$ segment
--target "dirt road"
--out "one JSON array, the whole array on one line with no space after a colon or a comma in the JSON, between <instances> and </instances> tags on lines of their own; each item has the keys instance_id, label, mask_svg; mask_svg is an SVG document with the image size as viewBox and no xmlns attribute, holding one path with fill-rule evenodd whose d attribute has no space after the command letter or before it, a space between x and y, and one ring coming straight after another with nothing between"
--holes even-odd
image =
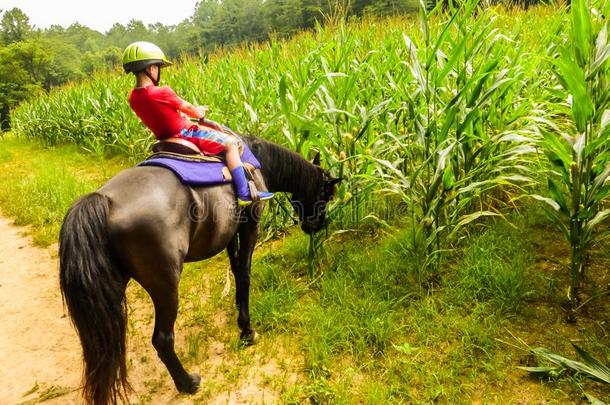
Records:
<instances>
[{"instance_id":1,"label":"dirt road","mask_svg":"<svg viewBox=\"0 0 610 405\"><path fill-rule=\"evenodd\" d=\"M57 261L55 257L56 248L44 249L33 247L29 238L22 236L23 229L12 226L8 220L0 218L0 404L16 404L43 397L52 397L64 392L77 390L80 378L80 349L77 337L64 310L59 290ZM62 396L62 403L76 403L77 399L76 391Z\"/></svg>"}]
</instances>

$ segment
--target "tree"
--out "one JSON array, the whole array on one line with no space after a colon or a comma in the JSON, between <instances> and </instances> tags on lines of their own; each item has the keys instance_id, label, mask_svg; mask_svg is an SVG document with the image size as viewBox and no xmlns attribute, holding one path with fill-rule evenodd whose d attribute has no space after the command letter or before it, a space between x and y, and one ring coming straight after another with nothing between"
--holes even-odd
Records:
<instances>
[{"instance_id":1,"label":"tree","mask_svg":"<svg viewBox=\"0 0 610 405\"><path fill-rule=\"evenodd\" d=\"M288 35L296 32L304 26L303 11L303 4L302 0L270 0L265 3L265 12L269 30L284 35Z\"/></svg>"},{"instance_id":2,"label":"tree","mask_svg":"<svg viewBox=\"0 0 610 405\"><path fill-rule=\"evenodd\" d=\"M218 44L222 43L223 39L221 35L221 13L223 8L223 4L216 0L203 0L198 3L197 8L193 17L193 23L198 29L194 39L195 49L199 48L208 50L213 48Z\"/></svg>"},{"instance_id":3,"label":"tree","mask_svg":"<svg viewBox=\"0 0 610 405\"><path fill-rule=\"evenodd\" d=\"M32 95L39 93L42 89L41 85L32 80L32 74L26 70L24 61L19 56L19 44L15 43L5 47L0 48L0 123L2 129L8 129L9 125L9 111L21 101Z\"/></svg>"},{"instance_id":4,"label":"tree","mask_svg":"<svg viewBox=\"0 0 610 405\"><path fill-rule=\"evenodd\" d=\"M6 48L8 54L19 67L27 73L28 82L41 87L47 91L51 89L51 87L58 86L67 82L77 80L83 76L80 70L80 53L75 46L58 41L40 38L30 40L17 42L12 44Z\"/></svg>"},{"instance_id":5,"label":"tree","mask_svg":"<svg viewBox=\"0 0 610 405\"><path fill-rule=\"evenodd\" d=\"M375 15L392 15L408 11L409 4L405 1L401 0L380 0L376 1L360 1L360 3L369 3L364 5L364 7L356 15L362 15L367 13ZM417 8L417 5L410 4L412 8Z\"/></svg>"},{"instance_id":6,"label":"tree","mask_svg":"<svg viewBox=\"0 0 610 405\"><path fill-rule=\"evenodd\" d=\"M132 42L145 40L152 42L154 41L154 34L149 31L141 20L137 20L131 19L127 25L127 34L125 39L128 41L125 46Z\"/></svg>"},{"instance_id":7,"label":"tree","mask_svg":"<svg viewBox=\"0 0 610 405\"><path fill-rule=\"evenodd\" d=\"M2 42L5 46L16 42L25 40L32 31L32 27L29 23L29 19L25 13L19 8L14 8L4 13L0 22L0 30Z\"/></svg>"},{"instance_id":8,"label":"tree","mask_svg":"<svg viewBox=\"0 0 610 405\"><path fill-rule=\"evenodd\" d=\"M321 0L301 0L302 8L303 28L311 28L315 27L317 21L321 21L323 17L322 11L323 12Z\"/></svg>"},{"instance_id":9,"label":"tree","mask_svg":"<svg viewBox=\"0 0 610 405\"><path fill-rule=\"evenodd\" d=\"M78 80L83 77L80 64L80 58L81 54L74 45L64 43L56 40L41 38L34 38L23 41L14 42L5 47L0 48L0 119L3 129L8 128L8 118L10 110L27 98L35 96L44 91L48 91L53 87L72 81Z\"/></svg>"},{"instance_id":10,"label":"tree","mask_svg":"<svg viewBox=\"0 0 610 405\"><path fill-rule=\"evenodd\" d=\"M122 48L126 47L128 43L125 39L127 36L127 28L123 25L119 23L115 23L106 34L106 38L107 42L114 45Z\"/></svg>"},{"instance_id":11,"label":"tree","mask_svg":"<svg viewBox=\"0 0 610 405\"><path fill-rule=\"evenodd\" d=\"M261 0L230 0L234 7L236 17L235 22L237 26L237 35L235 38L235 42L247 41L261 41L267 38L269 30L265 22L263 3Z\"/></svg>"},{"instance_id":12,"label":"tree","mask_svg":"<svg viewBox=\"0 0 610 405\"><path fill-rule=\"evenodd\" d=\"M72 45L82 52L89 51L98 51L105 47L106 47L105 39L104 35L97 31L78 23L73 23L64 32L63 38L56 38Z\"/></svg>"},{"instance_id":13,"label":"tree","mask_svg":"<svg viewBox=\"0 0 610 405\"><path fill-rule=\"evenodd\" d=\"M95 52L88 52L83 55L79 70L84 73L89 75L98 70L103 70L121 65L123 49L116 47L108 47L101 51Z\"/></svg>"},{"instance_id":14,"label":"tree","mask_svg":"<svg viewBox=\"0 0 610 405\"><path fill-rule=\"evenodd\" d=\"M175 58L182 53L189 53L194 54L198 52L200 48L197 43L199 40L199 31L191 20L185 20L176 26L171 37L171 46L168 52L169 52L170 57Z\"/></svg>"}]
</instances>

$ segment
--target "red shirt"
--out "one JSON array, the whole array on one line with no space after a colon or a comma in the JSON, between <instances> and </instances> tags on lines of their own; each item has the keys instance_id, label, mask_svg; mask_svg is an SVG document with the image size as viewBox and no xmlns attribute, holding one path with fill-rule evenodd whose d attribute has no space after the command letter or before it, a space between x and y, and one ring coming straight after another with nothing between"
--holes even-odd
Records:
<instances>
[{"instance_id":1,"label":"red shirt","mask_svg":"<svg viewBox=\"0 0 610 405\"><path fill-rule=\"evenodd\" d=\"M184 117L178 112L183 102L169 86L159 86L150 85L142 88L134 88L129 95L129 102L132 109L147 127L153 132L157 139L163 139L178 135L182 129L187 129L193 125L188 119Z\"/></svg>"}]
</instances>

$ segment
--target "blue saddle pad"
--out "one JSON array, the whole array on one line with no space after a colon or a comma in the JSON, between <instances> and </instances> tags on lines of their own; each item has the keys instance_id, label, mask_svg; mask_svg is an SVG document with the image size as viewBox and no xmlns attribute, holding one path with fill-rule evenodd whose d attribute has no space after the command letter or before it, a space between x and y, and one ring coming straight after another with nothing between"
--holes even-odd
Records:
<instances>
[{"instance_id":1,"label":"blue saddle pad","mask_svg":"<svg viewBox=\"0 0 610 405\"><path fill-rule=\"evenodd\" d=\"M157 157L154 156L138 164L138 166L154 166L166 168L170 170L185 184L195 186L215 185L229 182L231 180L226 180L222 171L226 164L223 162L202 162L182 160L178 158L163 157L161 156ZM261 167L260 163L252 153L248 146L243 144L242 162L252 164L255 168L260 169Z\"/></svg>"}]
</instances>

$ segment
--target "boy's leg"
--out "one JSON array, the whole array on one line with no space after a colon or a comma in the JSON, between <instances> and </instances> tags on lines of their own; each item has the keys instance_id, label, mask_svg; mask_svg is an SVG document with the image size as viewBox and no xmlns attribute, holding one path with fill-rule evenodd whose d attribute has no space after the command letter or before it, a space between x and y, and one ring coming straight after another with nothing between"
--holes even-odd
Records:
<instances>
[{"instance_id":1,"label":"boy's leg","mask_svg":"<svg viewBox=\"0 0 610 405\"><path fill-rule=\"evenodd\" d=\"M244 169L239 154L239 150L235 138L230 137L225 144L225 159L228 167L231 173L237 196L239 201L251 201L250 191Z\"/></svg>"},{"instance_id":2,"label":"boy's leg","mask_svg":"<svg viewBox=\"0 0 610 405\"><path fill-rule=\"evenodd\" d=\"M231 136L225 144L225 158L229 169L232 175L234 185L235 185L238 203L240 205L249 205L252 201L252 197L250 194L250 190L243 166L241 161L237 139ZM267 200L273 198L273 193L267 192L259 192L259 198L262 200Z\"/></svg>"},{"instance_id":3,"label":"boy's leg","mask_svg":"<svg viewBox=\"0 0 610 405\"><path fill-rule=\"evenodd\" d=\"M225 157L228 169L232 170L242 165L241 158L239 154L239 149L237 141L233 136L229 136L224 146L225 148Z\"/></svg>"}]
</instances>

